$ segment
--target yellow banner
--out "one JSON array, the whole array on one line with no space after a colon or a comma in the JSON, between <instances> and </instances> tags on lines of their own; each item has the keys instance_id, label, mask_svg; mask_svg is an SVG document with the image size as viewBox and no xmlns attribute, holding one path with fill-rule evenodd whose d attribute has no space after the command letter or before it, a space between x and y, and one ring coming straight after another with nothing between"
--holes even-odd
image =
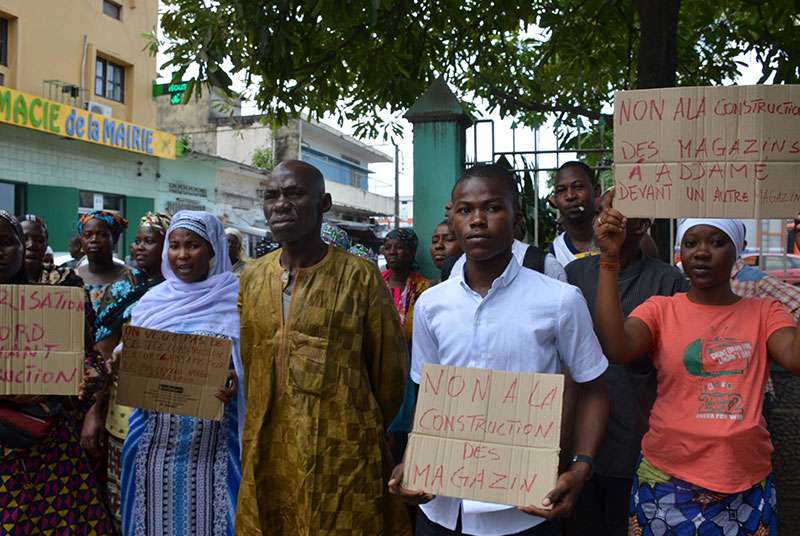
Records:
<instances>
[{"instance_id":1,"label":"yellow banner","mask_svg":"<svg viewBox=\"0 0 800 536\"><path fill-rule=\"evenodd\" d=\"M172 134L130 123L111 117L95 114L88 111L0 86L0 123L4 123L123 150L168 159L176 159L176 137Z\"/></svg>"}]
</instances>

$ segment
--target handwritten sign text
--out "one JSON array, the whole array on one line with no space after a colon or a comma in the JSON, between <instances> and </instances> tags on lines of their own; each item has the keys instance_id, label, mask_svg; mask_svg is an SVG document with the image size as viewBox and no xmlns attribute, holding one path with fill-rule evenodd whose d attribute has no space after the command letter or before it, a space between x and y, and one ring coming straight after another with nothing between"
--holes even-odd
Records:
<instances>
[{"instance_id":1,"label":"handwritten sign text","mask_svg":"<svg viewBox=\"0 0 800 536\"><path fill-rule=\"evenodd\" d=\"M409 439L405 463L404 484L411 489L420 489L435 494L518 506L538 505L555 484L557 474L563 389L563 375L533 374L439 366L427 364L423 370L412 432Z\"/></svg>"},{"instance_id":2,"label":"handwritten sign text","mask_svg":"<svg viewBox=\"0 0 800 536\"><path fill-rule=\"evenodd\" d=\"M228 375L232 343L228 340L207 336L176 333L126 326L123 332L123 352L120 362L120 372L118 398L119 403L148 410L219 420L222 416L222 403L215 397L216 393L224 384Z\"/></svg>"},{"instance_id":3,"label":"handwritten sign text","mask_svg":"<svg viewBox=\"0 0 800 536\"><path fill-rule=\"evenodd\" d=\"M614 150L616 191L615 206L628 216L649 217L706 217L771 218L794 217L800 202L800 182L796 179L800 168L800 85L693 87L618 92L615 97L614 126Z\"/></svg>"},{"instance_id":4,"label":"handwritten sign text","mask_svg":"<svg viewBox=\"0 0 800 536\"><path fill-rule=\"evenodd\" d=\"M85 292L82 288L31 285L0 285L0 393L7 395L21 394L76 395L83 373L85 355L84 340L85 316L84 308Z\"/></svg>"}]
</instances>

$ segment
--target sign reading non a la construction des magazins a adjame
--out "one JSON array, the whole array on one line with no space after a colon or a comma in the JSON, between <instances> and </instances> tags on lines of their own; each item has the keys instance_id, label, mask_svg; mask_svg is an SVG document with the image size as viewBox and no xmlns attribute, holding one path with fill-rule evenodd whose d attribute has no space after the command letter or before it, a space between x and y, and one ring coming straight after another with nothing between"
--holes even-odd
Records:
<instances>
[{"instance_id":1,"label":"sign reading non a la construction des magazins a adjame","mask_svg":"<svg viewBox=\"0 0 800 536\"><path fill-rule=\"evenodd\" d=\"M0 122L51 134L84 141L122 150L168 159L176 159L176 137L171 134L111 117L89 112L85 110L0 86Z\"/></svg>"},{"instance_id":2,"label":"sign reading non a la construction des magazins a adjame","mask_svg":"<svg viewBox=\"0 0 800 536\"><path fill-rule=\"evenodd\" d=\"M692 87L623 91L615 95L614 123L615 207L631 217L681 218L686 217L737 218L790 218L797 214L800 198L800 85L758 85L754 86Z\"/></svg>"}]
</instances>

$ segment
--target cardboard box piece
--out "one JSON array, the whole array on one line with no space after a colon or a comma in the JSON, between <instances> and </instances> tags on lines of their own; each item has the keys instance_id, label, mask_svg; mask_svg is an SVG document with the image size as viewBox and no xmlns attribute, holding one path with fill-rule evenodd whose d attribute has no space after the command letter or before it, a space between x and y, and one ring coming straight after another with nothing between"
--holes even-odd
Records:
<instances>
[{"instance_id":1,"label":"cardboard box piece","mask_svg":"<svg viewBox=\"0 0 800 536\"><path fill-rule=\"evenodd\" d=\"M423 369L412 431L406 452L403 481L406 488L444 496L518 506L542 506L542 499L555 487L557 476L563 393L563 376L559 374L532 374L454 367L426 364Z\"/></svg>"},{"instance_id":2,"label":"cardboard box piece","mask_svg":"<svg viewBox=\"0 0 800 536\"><path fill-rule=\"evenodd\" d=\"M35 395L77 395L84 371L85 349L84 345L85 313L85 292L83 288L33 285L0 285L0 393L4 395L30 394Z\"/></svg>"},{"instance_id":3,"label":"cardboard box piece","mask_svg":"<svg viewBox=\"0 0 800 536\"><path fill-rule=\"evenodd\" d=\"M615 205L625 216L668 218L691 217L738 218L748 219L793 217L800 206L800 85L765 85L759 86L698 87L624 91L616 93L614 108L614 163L616 188Z\"/></svg>"},{"instance_id":4,"label":"cardboard box piece","mask_svg":"<svg viewBox=\"0 0 800 536\"><path fill-rule=\"evenodd\" d=\"M147 410L220 421L224 410L222 402L214 395L224 385L228 375L232 345L229 340L206 336L174 333L137 327L126 326L123 331L123 350L120 359L119 376L118 403Z\"/></svg>"}]
</instances>

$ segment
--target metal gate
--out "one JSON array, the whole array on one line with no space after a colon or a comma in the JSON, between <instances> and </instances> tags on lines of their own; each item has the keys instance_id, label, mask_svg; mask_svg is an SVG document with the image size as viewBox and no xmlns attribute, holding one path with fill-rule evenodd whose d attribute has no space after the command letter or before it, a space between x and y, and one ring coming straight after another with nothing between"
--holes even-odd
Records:
<instances>
[{"instance_id":1,"label":"metal gate","mask_svg":"<svg viewBox=\"0 0 800 536\"><path fill-rule=\"evenodd\" d=\"M495 122L491 119L478 119L467 131L467 155L465 166L469 167L476 164L501 163L508 166L517 176L525 207L526 222L529 233L533 238L530 242L539 246L542 238L540 212L543 208L544 198L540 196L540 186L550 184L557 169L566 161L582 157L588 157L603 186L610 186L613 180L611 166L613 154L612 141L601 132L599 143L593 146L583 144L584 135L579 128L569 140L575 142L564 144L570 133L563 130L555 129L556 144L551 147L542 147L540 141L540 128L524 129L532 134L524 135L516 126L511 129L511 151L500 151L496 149L495 138ZM544 156L555 156L555 165L547 165L542 162Z\"/></svg>"},{"instance_id":2,"label":"metal gate","mask_svg":"<svg viewBox=\"0 0 800 536\"><path fill-rule=\"evenodd\" d=\"M579 129L572 131L555 129L556 144L551 147L541 147L539 128L532 129L532 135L523 135L518 128L511 128L511 151L499 151L496 147L495 121L491 119L478 119L466 132L467 151L465 167L481 163L495 163L503 159L518 178L526 210L525 214L531 243L541 246L542 239L540 210L545 206L539 196L541 184L548 185L560 165L570 159L578 158L585 161L595 170L603 188L613 186L613 138L601 134L594 145L583 145L584 133ZM800 257L787 258L786 243L787 222L776 220L758 220L751 227L751 254L758 255L755 263L763 270L778 275L775 270L771 270L766 260L769 254L784 253L780 264L784 279L792 282L789 271L795 268L800 269ZM650 230L661 251L663 260L671 263L675 262L674 252L676 220L659 220ZM555 165L542 165L542 157L550 155L555 156ZM563 144L571 133L574 143Z\"/></svg>"}]
</instances>

